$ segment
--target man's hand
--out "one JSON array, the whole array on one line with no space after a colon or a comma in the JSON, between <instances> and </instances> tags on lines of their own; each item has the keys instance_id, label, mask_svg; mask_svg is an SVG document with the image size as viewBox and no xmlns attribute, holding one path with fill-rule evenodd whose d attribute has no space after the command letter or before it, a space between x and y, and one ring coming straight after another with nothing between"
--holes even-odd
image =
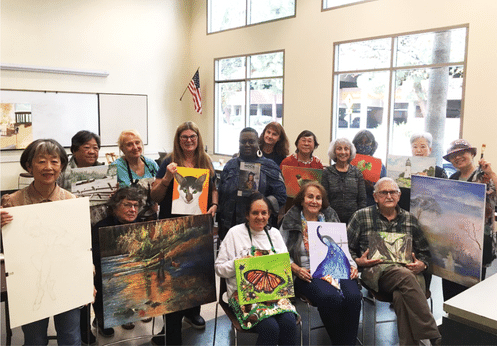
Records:
<instances>
[{"instance_id":1,"label":"man's hand","mask_svg":"<svg viewBox=\"0 0 497 346\"><path fill-rule=\"evenodd\" d=\"M367 257L369 253L369 247L362 255L360 258L356 258L355 260L358 266L365 267L370 267L378 264L383 262L383 260L379 259L368 259Z\"/></svg>"},{"instance_id":2,"label":"man's hand","mask_svg":"<svg viewBox=\"0 0 497 346\"><path fill-rule=\"evenodd\" d=\"M425 263L417 259L414 253L412 253L413 263L410 263L406 264L406 267L412 271L415 275L420 273L425 270L427 266L426 267Z\"/></svg>"}]
</instances>

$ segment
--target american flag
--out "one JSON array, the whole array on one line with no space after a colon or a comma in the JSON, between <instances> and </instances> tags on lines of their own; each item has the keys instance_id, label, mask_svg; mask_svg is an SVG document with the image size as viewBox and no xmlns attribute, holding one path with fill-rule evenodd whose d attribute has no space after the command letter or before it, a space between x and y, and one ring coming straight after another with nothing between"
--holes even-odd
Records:
<instances>
[{"instance_id":1,"label":"american flag","mask_svg":"<svg viewBox=\"0 0 497 346\"><path fill-rule=\"evenodd\" d=\"M188 88L192 95L194 104L195 111L201 114L202 114L201 95L200 88L199 75L199 71L197 70L193 77L188 86Z\"/></svg>"}]
</instances>

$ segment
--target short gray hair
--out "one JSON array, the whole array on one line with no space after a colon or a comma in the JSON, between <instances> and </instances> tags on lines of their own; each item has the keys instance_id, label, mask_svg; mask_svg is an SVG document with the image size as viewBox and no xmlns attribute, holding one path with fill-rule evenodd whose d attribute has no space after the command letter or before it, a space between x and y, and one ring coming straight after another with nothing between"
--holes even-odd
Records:
<instances>
[{"instance_id":1,"label":"short gray hair","mask_svg":"<svg viewBox=\"0 0 497 346\"><path fill-rule=\"evenodd\" d=\"M425 139L430 149L432 148L432 143L433 139L432 135L428 132L422 132L418 133L415 133L411 136L410 141L411 146L417 140L423 138Z\"/></svg>"},{"instance_id":2,"label":"short gray hair","mask_svg":"<svg viewBox=\"0 0 497 346\"><path fill-rule=\"evenodd\" d=\"M350 157L348 161L349 163L355 158L356 154L356 149L354 145L349 139L345 138L340 138L334 140L330 143L328 151L328 155L330 159L336 162L337 160L336 151L335 153L336 147L339 143L340 144L348 146L350 149Z\"/></svg>"},{"instance_id":3,"label":"short gray hair","mask_svg":"<svg viewBox=\"0 0 497 346\"><path fill-rule=\"evenodd\" d=\"M146 196L143 188L132 186L121 188L116 191L106 203L108 207L113 212L115 211L121 202L125 199L132 201L138 201L140 209L144 205L143 200Z\"/></svg>"},{"instance_id":4,"label":"short gray hair","mask_svg":"<svg viewBox=\"0 0 497 346\"><path fill-rule=\"evenodd\" d=\"M398 191L400 191L400 189L396 181L393 179L389 177L385 177L381 178L375 183L374 188L374 194L376 194L378 192L380 185L384 183L385 182L390 182L394 184L395 184L397 192Z\"/></svg>"}]
</instances>

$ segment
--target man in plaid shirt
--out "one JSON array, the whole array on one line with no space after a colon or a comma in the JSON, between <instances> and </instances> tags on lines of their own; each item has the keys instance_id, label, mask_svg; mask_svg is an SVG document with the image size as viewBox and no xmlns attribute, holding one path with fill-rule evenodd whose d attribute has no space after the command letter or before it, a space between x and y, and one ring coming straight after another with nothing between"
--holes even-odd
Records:
<instances>
[{"instance_id":1,"label":"man in plaid shirt","mask_svg":"<svg viewBox=\"0 0 497 346\"><path fill-rule=\"evenodd\" d=\"M374 197L376 204L357 211L352 217L347 228L348 242L351 255L362 272L361 278L365 284L375 291L393 295L393 304L397 317L399 340L400 345L419 345L420 340L429 339L434 344L441 344L441 336L433 316L430 311L425 295L424 280L422 274L428 267L430 259L429 247L416 218L411 214L397 206L400 196L400 190L397 184L393 179L386 177L379 180L374 187ZM396 233L401 237L405 234L406 244L410 247L412 242L412 260L407 263L401 263L379 259L371 259L369 240L378 237L378 232Z\"/></svg>"}]
</instances>

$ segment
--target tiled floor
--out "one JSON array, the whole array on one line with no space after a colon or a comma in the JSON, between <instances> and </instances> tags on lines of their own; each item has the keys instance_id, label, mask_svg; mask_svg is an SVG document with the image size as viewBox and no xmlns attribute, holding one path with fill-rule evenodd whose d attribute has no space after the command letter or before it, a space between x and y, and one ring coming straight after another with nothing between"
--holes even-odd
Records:
<instances>
[{"instance_id":1,"label":"tiled floor","mask_svg":"<svg viewBox=\"0 0 497 346\"><path fill-rule=\"evenodd\" d=\"M219 306L217 324L216 326L216 303L203 305L201 314L207 322L205 330L195 330L184 322L182 331L184 345L212 345L215 337L215 345L223 346L234 344L234 337L229 320ZM147 323L137 322L135 328L129 332L119 327L115 328L115 336L111 338L97 337L98 345L150 345L153 322ZM376 325L376 345L398 345L398 340L395 321ZM439 322L444 313L441 307L443 303L441 285L441 278L433 277L431 289L434 306L434 316ZM377 317L378 321L395 320L395 313L388 303L380 302L377 306ZM303 325L303 335L304 345L308 345L308 329L307 306L301 302L297 302L297 308L302 317ZM311 345L329 345L329 339L323 328L311 332ZM244 333L238 339L240 345L254 345L257 335ZM22 345L23 339L22 330L16 327L13 331L12 345ZM366 322L365 345L372 345L371 322ZM320 321L317 309L311 307L311 326L319 325ZM162 327L162 318L158 317L155 321L154 330L156 334ZM497 266L495 262L493 267L489 268L488 276L497 273ZM5 334L3 322L2 323L1 345L5 345ZM372 314L371 308L366 308L366 320L369 321ZM49 328L49 334L55 335L52 321ZM359 339L362 339L362 322L359 331ZM49 345L56 345L56 340L51 340ZM4 320L4 310L2 305L2 321Z\"/></svg>"}]
</instances>

